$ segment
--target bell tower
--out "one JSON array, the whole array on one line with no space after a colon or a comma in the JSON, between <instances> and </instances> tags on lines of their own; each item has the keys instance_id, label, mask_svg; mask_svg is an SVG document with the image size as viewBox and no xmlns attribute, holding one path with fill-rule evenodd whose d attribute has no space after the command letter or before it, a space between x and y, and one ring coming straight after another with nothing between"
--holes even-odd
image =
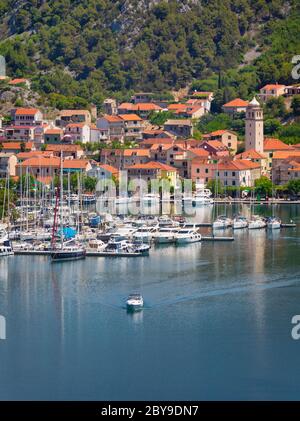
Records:
<instances>
[{"instance_id":1,"label":"bell tower","mask_svg":"<svg viewBox=\"0 0 300 421\"><path fill-rule=\"evenodd\" d=\"M245 147L246 151L251 149L255 149L258 153L263 153L264 147L264 131L263 110L260 105L256 98L254 97L247 107L246 111L245 128Z\"/></svg>"}]
</instances>

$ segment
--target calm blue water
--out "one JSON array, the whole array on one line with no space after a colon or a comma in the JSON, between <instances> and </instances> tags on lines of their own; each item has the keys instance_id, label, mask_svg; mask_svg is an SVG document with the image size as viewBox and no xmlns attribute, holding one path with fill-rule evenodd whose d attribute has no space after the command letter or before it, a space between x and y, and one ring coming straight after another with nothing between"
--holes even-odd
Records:
<instances>
[{"instance_id":1,"label":"calm blue water","mask_svg":"<svg viewBox=\"0 0 300 421\"><path fill-rule=\"evenodd\" d=\"M300 341L291 340L291 319L294 314L300 314L300 228L275 233L259 232L239 232L234 243L205 243L179 247L167 246L153 249L149 257L130 259L89 258L84 261L51 264L47 258L19 256L0 259L0 313L7 318L7 341L0 341L0 399L95 400L165 399L300 399ZM134 290L142 291L146 304L144 311L130 316L124 308L124 298ZM292 218L300 224L300 206L276 206L276 212L286 222ZM210 220L210 209L198 209L195 221ZM257 212L270 213L270 208L258 207Z\"/></svg>"}]
</instances>

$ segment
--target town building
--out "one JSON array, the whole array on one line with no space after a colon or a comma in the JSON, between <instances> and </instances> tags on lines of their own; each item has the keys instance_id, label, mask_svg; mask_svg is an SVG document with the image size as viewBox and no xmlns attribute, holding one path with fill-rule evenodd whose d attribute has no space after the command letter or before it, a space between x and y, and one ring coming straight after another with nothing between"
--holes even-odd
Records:
<instances>
[{"instance_id":1,"label":"town building","mask_svg":"<svg viewBox=\"0 0 300 421\"><path fill-rule=\"evenodd\" d=\"M245 101L239 98L237 98L233 100L224 104L222 107L224 113L232 115L243 112L245 113L249 103L248 101Z\"/></svg>"},{"instance_id":2,"label":"town building","mask_svg":"<svg viewBox=\"0 0 300 421\"><path fill-rule=\"evenodd\" d=\"M180 119L170 119L165 122L164 126L164 130L165 130L176 136L183 138L188 138L193 136L193 125L191 120L187 119L184 120Z\"/></svg>"},{"instance_id":3,"label":"town building","mask_svg":"<svg viewBox=\"0 0 300 421\"><path fill-rule=\"evenodd\" d=\"M254 97L247 107L246 113L245 126L245 147L246 151L253 149L259 152L259 153L263 153L264 149L264 129L263 110L256 98Z\"/></svg>"},{"instance_id":4,"label":"town building","mask_svg":"<svg viewBox=\"0 0 300 421\"><path fill-rule=\"evenodd\" d=\"M279 98L277 97L282 96L285 94L286 86L281 84L268 84L263 87L260 89L260 93L258 96L261 101L264 102L271 98Z\"/></svg>"},{"instance_id":5,"label":"town building","mask_svg":"<svg viewBox=\"0 0 300 421\"><path fill-rule=\"evenodd\" d=\"M56 125L62 127L64 127L71 123L83 123L88 125L91 124L91 115L90 111L86 110L61 110L58 117L56 120Z\"/></svg>"},{"instance_id":6,"label":"town building","mask_svg":"<svg viewBox=\"0 0 300 421\"><path fill-rule=\"evenodd\" d=\"M144 124L142 118L140 117L136 114L123 114L119 116L122 121L123 121L124 133L124 138L130 140L141 140L142 138L142 132L144 128Z\"/></svg>"},{"instance_id":7,"label":"town building","mask_svg":"<svg viewBox=\"0 0 300 421\"><path fill-rule=\"evenodd\" d=\"M169 165L154 161L151 161L144 164L138 164L126 167L128 174L128 181L131 181L133 179L141 179L147 182L156 179L160 179L164 178L169 179L171 186L176 186L177 176L177 170L173 167L169 166Z\"/></svg>"},{"instance_id":8,"label":"town building","mask_svg":"<svg viewBox=\"0 0 300 421\"><path fill-rule=\"evenodd\" d=\"M60 128L50 128L44 131L44 142L47 143L56 144L61 142L64 133L62 129Z\"/></svg>"},{"instance_id":9,"label":"town building","mask_svg":"<svg viewBox=\"0 0 300 421\"><path fill-rule=\"evenodd\" d=\"M108 139L108 141L117 141L122 142L124 139L125 130L124 129L124 122L120 116L114 115L105 115L102 117L98 118L96 124L97 128L101 130L106 132Z\"/></svg>"},{"instance_id":10,"label":"town building","mask_svg":"<svg viewBox=\"0 0 300 421\"><path fill-rule=\"evenodd\" d=\"M233 131L227 130L218 130L207 134L203 135L203 140L207 140L211 141L212 140L216 140L220 142L228 148L233 155L237 152L238 140L237 136Z\"/></svg>"},{"instance_id":11,"label":"town building","mask_svg":"<svg viewBox=\"0 0 300 421\"><path fill-rule=\"evenodd\" d=\"M72 143L75 142L88 143L90 140L90 128L88 124L84 123L71 123L66 126L65 131L65 137L69 136L68 137L70 138Z\"/></svg>"},{"instance_id":12,"label":"town building","mask_svg":"<svg viewBox=\"0 0 300 421\"><path fill-rule=\"evenodd\" d=\"M17 126L32 126L41 125L43 121L43 115L40 110L39 110L35 108L24 108L20 108L12 109L11 111L12 125Z\"/></svg>"},{"instance_id":13,"label":"town building","mask_svg":"<svg viewBox=\"0 0 300 421\"><path fill-rule=\"evenodd\" d=\"M11 177L16 175L16 171L17 159L16 155L13 153L4 152L0 152L0 178L5 178L8 173Z\"/></svg>"}]
</instances>

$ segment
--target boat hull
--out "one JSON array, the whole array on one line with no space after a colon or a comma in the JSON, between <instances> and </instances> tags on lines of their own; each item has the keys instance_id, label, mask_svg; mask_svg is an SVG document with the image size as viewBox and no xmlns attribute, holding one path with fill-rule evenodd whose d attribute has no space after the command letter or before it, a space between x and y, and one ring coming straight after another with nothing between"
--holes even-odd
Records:
<instances>
[{"instance_id":1,"label":"boat hull","mask_svg":"<svg viewBox=\"0 0 300 421\"><path fill-rule=\"evenodd\" d=\"M86 256L86 251L70 251L72 252L64 251L57 251L51 253L51 257L52 261L64 261L77 260L84 259Z\"/></svg>"}]
</instances>

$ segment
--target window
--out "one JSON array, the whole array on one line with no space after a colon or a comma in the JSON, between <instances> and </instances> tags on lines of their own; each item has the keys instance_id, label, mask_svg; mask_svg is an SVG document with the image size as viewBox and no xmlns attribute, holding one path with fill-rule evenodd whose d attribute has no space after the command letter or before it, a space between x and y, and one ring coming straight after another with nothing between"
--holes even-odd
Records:
<instances>
[{"instance_id":1,"label":"window","mask_svg":"<svg viewBox=\"0 0 300 421\"><path fill-rule=\"evenodd\" d=\"M231 135L229 135L228 138L228 140L231 140Z\"/></svg>"},{"instance_id":2,"label":"window","mask_svg":"<svg viewBox=\"0 0 300 421\"><path fill-rule=\"evenodd\" d=\"M207 178L206 176L205 181L208 182L208 177Z\"/></svg>"},{"instance_id":3,"label":"window","mask_svg":"<svg viewBox=\"0 0 300 421\"><path fill-rule=\"evenodd\" d=\"M208 168L206 168L205 171L206 175L208 172Z\"/></svg>"},{"instance_id":4,"label":"window","mask_svg":"<svg viewBox=\"0 0 300 421\"><path fill-rule=\"evenodd\" d=\"M227 175L227 171L225 171L224 176L227 177L228 173Z\"/></svg>"},{"instance_id":5,"label":"window","mask_svg":"<svg viewBox=\"0 0 300 421\"><path fill-rule=\"evenodd\" d=\"M232 180L232 186L235 186L236 184L235 180Z\"/></svg>"},{"instance_id":6,"label":"window","mask_svg":"<svg viewBox=\"0 0 300 421\"><path fill-rule=\"evenodd\" d=\"M200 174L198 173L200 173L200 169L198 167L196 170L196 173Z\"/></svg>"},{"instance_id":7,"label":"window","mask_svg":"<svg viewBox=\"0 0 300 421\"><path fill-rule=\"evenodd\" d=\"M237 174L233 171L232 174L233 177Z\"/></svg>"},{"instance_id":8,"label":"window","mask_svg":"<svg viewBox=\"0 0 300 421\"><path fill-rule=\"evenodd\" d=\"M228 142L228 147L231 147L231 142Z\"/></svg>"}]
</instances>

